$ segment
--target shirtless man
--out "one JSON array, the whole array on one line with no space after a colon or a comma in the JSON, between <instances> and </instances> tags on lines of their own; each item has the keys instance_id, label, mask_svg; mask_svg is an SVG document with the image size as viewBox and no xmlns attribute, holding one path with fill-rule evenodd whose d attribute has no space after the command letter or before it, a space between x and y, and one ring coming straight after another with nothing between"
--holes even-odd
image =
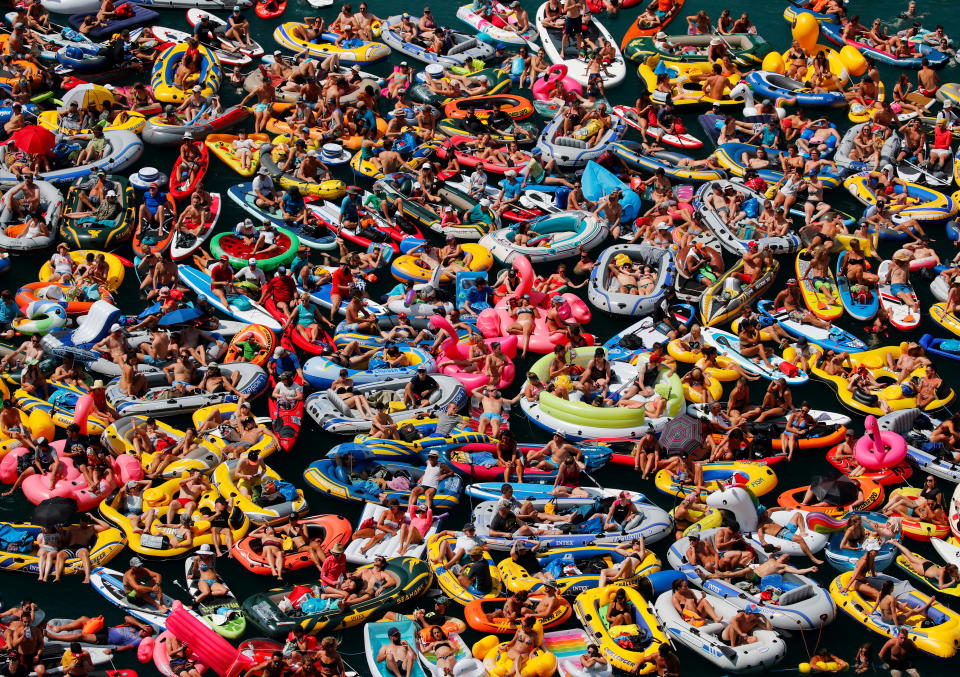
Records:
<instances>
[{"instance_id":1,"label":"shirtless man","mask_svg":"<svg viewBox=\"0 0 960 677\"><path fill-rule=\"evenodd\" d=\"M801 305L804 301L796 278L789 278L784 289L779 292L774 300L774 308L787 310L790 319L801 324L807 324L826 329L830 329L831 323L820 319Z\"/></svg>"},{"instance_id":2,"label":"shirtless man","mask_svg":"<svg viewBox=\"0 0 960 677\"><path fill-rule=\"evenodd\" d=\"M394 677L410 677L412 670L417 664L416 654L408 642L402 639L400 629L391 626L388 630L389 643L380 647L376 658L377 662L385 662L388 670Z\"/></svg>"},{"instance_id":3,"label":"shirtless man","mask_svg":"<svg viewBox=\"0 0 960 677\"><path fill-rule=\"evenodd\" d=\"M227 445L223 449L223 456L229 458L236 458L241 452L245 452L260 442L265 436L270 434L267 428L256 423L255 419L248 416L241 421L240 437L237 441Z\"/></svg>"},{"instance_id":4,"label":"shirtless man","mask_svg":"<svg viewBox=\"0 0 960 677\"><path fill-rule=\"evenodd\" d=\"M39 627L32 627L33 617L32 611L28 616L11 621L2 634L7 647L18 655L23 666L33 669L38 677L43 677L46 673L46 669L43 663L42 657L44 646L44 637ZM17 674L29 674L28 669Z\"/></svg>"},{"instance_id":5,"label":"shirtless man","mask_svg":"<svg viewBox=\"0 0 960 677\"><path fill-rule=\"evenodd\" d=\"M127 353L130 352L130 345L123 333L123 327L116 323L110 326L110 333L94 345L92 351L102 353L107 353L114 362L121 365L126 359Z\"/></svg>"},{"instance_id":6,"label":"shirtless man","mask_svg":"<svg viewBox=\"0 0 960 677\"><path fill-rule=\"evenodd\" d=\"M918 72L919 93L924 96L933 98L936 95L940 85L936 71L930 65L928 58L923 58L921 62L921 68Z\"/></svg>"},{"instance_id":7,"label":"shirtless man","mask_svg":"<svg viewBox=\"0 0 960 677\"><path fill-rule=\"evenodd\" d=\"M143 396L147 391L147 380L145 375L137 371L139 364L136 353L129 353L118 361L121 365L121 375L118 383L118 387L121 392L135 398Z\"/></svg>"},{"instance_id":8,"label":"shirtless man","mask_svg":"<svg viewBox=\"0 0 960 677\"><path fill-rule=\"evenodd\" d=\"M723 631L721 636L732 648L745 644L758 642L758 638L751 633L757 628L772 630L770 620L760 612L758 605L750 603L733 617Z\"/></svg>"},{"instance_id":9,"label":"shirtless man","mask_svg":"<svg viewBox=\"0 0 960 677\"><path fill-rule=\"evenodd\" d=\"M570 37L575 35L578 50L583 49L583 44L582 15L585 8L584 3L579 0L567 0L564 4L563 13L565 17L561 42L561 54L565 53L566 47Z\"/></svg>"},{"instance_id":10,"label":"shirtless man","mask_svg":"<svg viewBox=\"0 0 960 677\"><path fill-rule=\"evenodd\" d=\"M894 264L888 271L889 280L892 286L903 285L911 289L910 282L910 269L909 267L910 257L909 253L898 251L894 255L892 260ZM912 294L907 291L898 291L897 296L903 303L913 308L914 312L919 313L920 311L918 299L915 294Z\"/></svg>"},{"instance_id":11,"label":"shirtless man","mask_svg":"<svg viewBox=\"0 0 960 677\"><path fill-rule=\"evenodd\" d=\"M887 353L885 359L885 363L890 370L896 372L897 376L897 383L899 384L906 380L913 371L919 367L924 367L931 364L930 359L924 356L923 350L921 346L915 342L910 342L906 349L895 361L891 353Z\"/></svg>"},{"instance_id":12,"label":"shirtless man","mask_svg":"<svg viewBox=\"0 0 960 677\"><path fill-rule=\"evenodd\" d=\"M161 587L162 579L160 574L144 567L142 560L135 556L129 559L129 568L123 576L123 585L127 594L144 603L152 606L162 613L167 613L168 607L162 603L163 592Z\"/></svg>"},{"instance_id":13,"label":"shirtless man","mask_svg":"<svg viewBox=\"0 0 960 677\"><path fill-rule=\"evenodd\" d=\"M89 583L89 577L92 568L89 549L94 541L96 534L108 529L110 525L100 520L92 518L89 514L83 513L78 517L79 523L66 528L63 534L62 548L57 553L54 582L59 581L63 573L65 565L67 559L73 557L80 558L84 573L83 583Z\"/></svg>"},{"instance_id":14,"label":"shirtless man","mask_svg":"<svg viewBox=\"0 0 960 677\"><path fill-rule=\"evenodd\" d=\"M801 575L817 572L818 566L813 566L800 569L788 564L789 554L784 553L776 557L772 557L762 563L749 565L739 570L724 572L703 572L705 578L743 579L749 582L760 582L764 577L772 575L782 575L786 573Z\"/></svg>"},{"instance_id":15,"label":"shirtless man","mask_svg":"<svg viewBox=\"0 0 960 677\"><path fill-rule=\"evenodd\" d=\"M918 409L923 409L939 398L938 391L943 383L942 379L938 376L932 364L926 367L925 373L919 384L916 399L916 405Z\"/></svg>"},{"instance_id":16,"label":"shirtless man","mask_svg":"<svg viewBox=\"0 0 960 677\"><path fill-rule=\"evenodd\" d=\"M726 94L733 86L728 77L723 74L723 66L719 63L714 63L712 69L712 74L705 76L692 76L694 81L703 80L703 92L699 99L709 98L715 100L723 100Z\"/></svg>"},{"instance_id":17,"label":"shirtless man","mask_svg":"<svg viewBox=\"0 0 960 677\"><path fill-rule=\"evenodd\" d=\"M480 399L482 412L479 418L478 432L483 436L489 427L491 437L498 438L502 422L505 404L516 404L522 396L522 392L511 399L506 399L496 387L488 384L472 391L471 395Z\"/></svg>"},{"instance_id":18,"label":"shirtless man","mask_svg":"<svg viewBox=\"0 0 960 677\"><path fill-rule=\"evenodd\" d=\"M196 508L203 493L210 490L211 486L209 479L198 470L195 470L179 481L176 494L172 499L168 507L165 520L168 525L178 524L179 520L178 515L181 508L183 509L183 514L189 516ZM149 524L144 527L149 532Z\"/></svg>"},{"instance_id":19,"label":"shirtless man","mask_svg":"<svg viewBox=\"0 0 960 677\"><path fill-rule=\"evenodd\" d=\"M0 359L0 368L7 369L15 365L26 363L38 362L43 359L44 354L39 335L35 334L21 344L17 349Z\"/></svg>"},{"instance_id":20,"label":"shirtless man","mask_svg":"<svg viewBox=\"0 0 960 677\"><path fill-rule=\"evenodd\" d=\"M688 547L685 554L688 562L694 566L700 566L708 572L713 572L717 571L718 559L717 551L709 541L701 541L699 534L690 534L688 541Z\"/></svg>"}]
</instances>

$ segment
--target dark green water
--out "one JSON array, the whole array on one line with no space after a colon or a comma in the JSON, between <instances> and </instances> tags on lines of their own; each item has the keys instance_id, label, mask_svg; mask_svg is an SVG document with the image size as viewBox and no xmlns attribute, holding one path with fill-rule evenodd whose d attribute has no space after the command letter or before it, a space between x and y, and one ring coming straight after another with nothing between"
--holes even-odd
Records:
<instances>
[{"instance_id":1,"label":"dark green water","mask_svg":"<svg viewBox=\"0 0 960 677\"><path fill-rule=\"evenodd\" d=\"M7 605L28 595L41 604L49 617L105 614L109 623L121 622L121 614L75 577L57 585L41 585L27 576L3 575L0 590ZM307 487L302 479L302 468L344 439L324 434L308 422L298 444L289 456L273 456L269 463L286 479L304 487L313 513L335 512L346 515L355 525L360 509L328 499ZM788 641L790 650L780 669L795 669L821 641L849 660L862 643L871 642L877 650L884 639L865 630L841 613L831 625L819 633L794 634ZM782 51L789 44L789 28L781 16L783 6L780 2L758 5L741 0L732 4L688 2L681 17L705 8L714 20L727 5L735 16L745 10L769 42ZM829 469L820 452L800 452L790 467L779 466L780 489L808 483L812 475ZM594 474L603 485L643 490L664 507L672 507L671 500L655 491L652 482L642 482L629 470L611 466ZM923 22L931 28L939 21L960 38L960 19L954 13L957 4L941 0L920 1ZM864 24L878 15L893 28L902 27L894 17L907 6L905 2L854 0L850 10L861 15ZM268 579L253 575L230 561L223 561L221 571L240 598L271 586ZM345 658L354 668L367 675L361 630L356 628L339 633ZM19 257L4 283L12 289L34 280L43 257ZM795 392L795 400L808 399L814 407L839 410L840 403L825 385L815 382ZM148 564L166 577L165 591L182 598L187 596L168 581L182 579L183 563L179 560ZM0 520L23 520L29 515L31 505L20 496L0 501ZM206 181L208 189L222 191L240 179L215 159ZM315 10L303 0L291 0L283 19L288 21L319 12L332 21L340 6ZM405 10L417 15L424 5L369 0L370 10L382 18ZM683 648L679 653L686 675L716 675L718 670ZM608 93L614 103L633 103L638 92L638 81L632 68L624 84ZM625 326L625 322L596 313L589 329L603 340ZM248 11L255 35L268 52L273 49L272 32L278 21L263 21ZM170 151L148 146L143 162L169 172L176 155ZM457 4L433 3L433 14L442 23L461 30L467 27L455 18ZM121 306L129 312L138 312L145 303L137 298L135 284L129 279L121 292ZM631 7L616 20L604 20L618 42L639 9ZM923 657L918 665L924 675L946 675L954 663ZM546 439L518 415L512 421L514 430L521 439ZM161 11L162 24L188 30L184 10ZM930 231L942 258L952 257L954 249L940 228ZM828 194L828 201L849 212L860 207L840 191ZM226 199L226 210L219 224L228 229L243 215ZM117 667L138 667L145 674L155 674L152 664L139 666L129 653L118 660ZM470 512L463 506L449 517L446 528L460 528ZM902 339L917 338L923 331L942 336L943 331L926 316L918 332ZM793 273L793 258L781 260L780 284ZM957 368L952 364L938 364L941 374L956 383ZM815 576L825 588L836 573L828 566ZM914 279L923 303L932 303L926 282ZM882 66L885 83L890 91L899 72ZM312 580L312 573L303 570L288 577L290 583ZM369 69L385 75L399 57ZM941 72L942 81L956 80L956 67ZM685 121L694 134L701 133L693 114ZM110 565L124 570L129 550ZM831 113L842 130L848 123L844 114ZM682 17L671 28L670 33L686 32ZM846 319L839 324L862 335L856 323ZM238 99L234 91L222 91L227 104ZM522 0L532 18L538 3ZM382 279L374 291L383 292L393 281ZM667 544L659 543L653 548L662 558ZM881 253L889 257L894 247L881 244ZM266 413L265 400L257 402L259 413ZM776 493L766 496L767 505L775 502ZM911 547L926 552L929 548L911 543ZM467 638L470 643L480 636L471 632ZM943 491L952 493L952 486L944 485ZM960 610L948 597L947 603Z\"/></svg>"}]
</instances>

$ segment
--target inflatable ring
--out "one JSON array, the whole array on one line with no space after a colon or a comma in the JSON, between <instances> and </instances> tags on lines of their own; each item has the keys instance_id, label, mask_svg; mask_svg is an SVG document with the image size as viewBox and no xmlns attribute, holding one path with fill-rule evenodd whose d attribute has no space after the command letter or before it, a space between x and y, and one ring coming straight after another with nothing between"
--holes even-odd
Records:
<instances>
[{"instance_id":1,"label":"inflatable ring","mask_svg":"<svg viewBox=\"0 0 960 677\"><path fill-rule=\"evenodd\" d=\"M900 434L890 431L881 431L874 415L868 415L865 420L866 433L856 442L854 449L854 459L867 470L877 470L883 468L893 467L903 462L907 452L907 446L905 440Z\"/></svg>"},{"instance_id":2,"label":"inflatable ring","mask_svg":"<svg viewBox=\"0 0 960 677\"><path fill-rule=\"evenodd\" d=\"M61 304L47 300L36 300L27 304L23 311L25 317L13 319L12 326L17 332L23 334L46 334L53 330L63 327L67 324L67 315L66 310Z\"/></svg>"}]
</instances>

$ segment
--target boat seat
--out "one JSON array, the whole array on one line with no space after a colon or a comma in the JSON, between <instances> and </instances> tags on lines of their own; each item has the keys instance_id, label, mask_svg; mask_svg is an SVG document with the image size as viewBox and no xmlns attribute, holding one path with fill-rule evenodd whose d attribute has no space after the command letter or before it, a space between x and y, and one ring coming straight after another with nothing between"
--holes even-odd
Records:
<instances>
[{"instance_id":1,"label":"boat seat","mask_svg":"<svg viewBox=\"0 0 960 677\"><path fill-rule=\"evenodd\" d=\"M333 406L345 416L352 416L353 414L352 410L346 404L340 396L331 390L328 390L327 395L328 399Z\"/></svg>"},{"instance_id":2,"label":"boat seat","mask_svg":"<svg viewBox=\"0 0 960 677\"><path fill-rule=\"evenodd\" d=\"M813 590L815 586L809 585L805 585L787 591L783 593L778 601L780 606L785 606L797 603L813 596Z\"/></svg>"},{"instance_id":3,"label":"boat seat","mask_svg":"<svg viewBox=\"0 0 960 677\"><path fill-rule=\"evenodd\" d=\"M712 622L698 628L698 629L701 634L707 634L719 637L727 624L723 622Z\"/></svg>"},{"instance_id":4,"label":"boat seat","mask_svg":"<svg viewBox=\"0 0 960 677\"><path fill-rule=\"evenodd\" d=\"M461 53L467 50L477 46L477 42L476 38L471 38L455 45L447 51L447 55L453 55Z\"/></svg>"},{"instance_id":5,"label":"boat seat","mask_svg":"<svg viewBox=\"0 0 960 677\"><path fill-rule=\"evenodd\" d=\"M554 144L579 148L588 148L586 141L572 137L564 136L558 136L554 138Z\"/></svg>"}]
</instances>

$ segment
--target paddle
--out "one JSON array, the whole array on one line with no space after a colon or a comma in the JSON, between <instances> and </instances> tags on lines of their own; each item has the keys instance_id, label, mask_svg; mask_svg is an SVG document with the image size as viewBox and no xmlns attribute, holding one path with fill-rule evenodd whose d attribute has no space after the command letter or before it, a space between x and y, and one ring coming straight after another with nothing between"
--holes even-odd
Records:
<instances>
[{"instance_id":1,"label":"paddle","mask_svg":"<svg viewBox=\"0 0 960 677\"><path fill-rule=\"evenodd\" d=\"M904 160L899 164L904 164L913 169L925 178L928 182L932 182L932 185L945 186L950 184L951 182L950 178L941 178L917 165L908 160Z\"/></svg>"},{"instance_id":2,"label":"paddle","mask_svg":"<svg viewBox=\"0 0 960 677\"><path fill-rule=\"evenodd\" d=\"M728 49L733 50L733 48L725 38L726 37L715 28L712 33L721 39L724 44Z\"/></svg>"}]
</instances>

